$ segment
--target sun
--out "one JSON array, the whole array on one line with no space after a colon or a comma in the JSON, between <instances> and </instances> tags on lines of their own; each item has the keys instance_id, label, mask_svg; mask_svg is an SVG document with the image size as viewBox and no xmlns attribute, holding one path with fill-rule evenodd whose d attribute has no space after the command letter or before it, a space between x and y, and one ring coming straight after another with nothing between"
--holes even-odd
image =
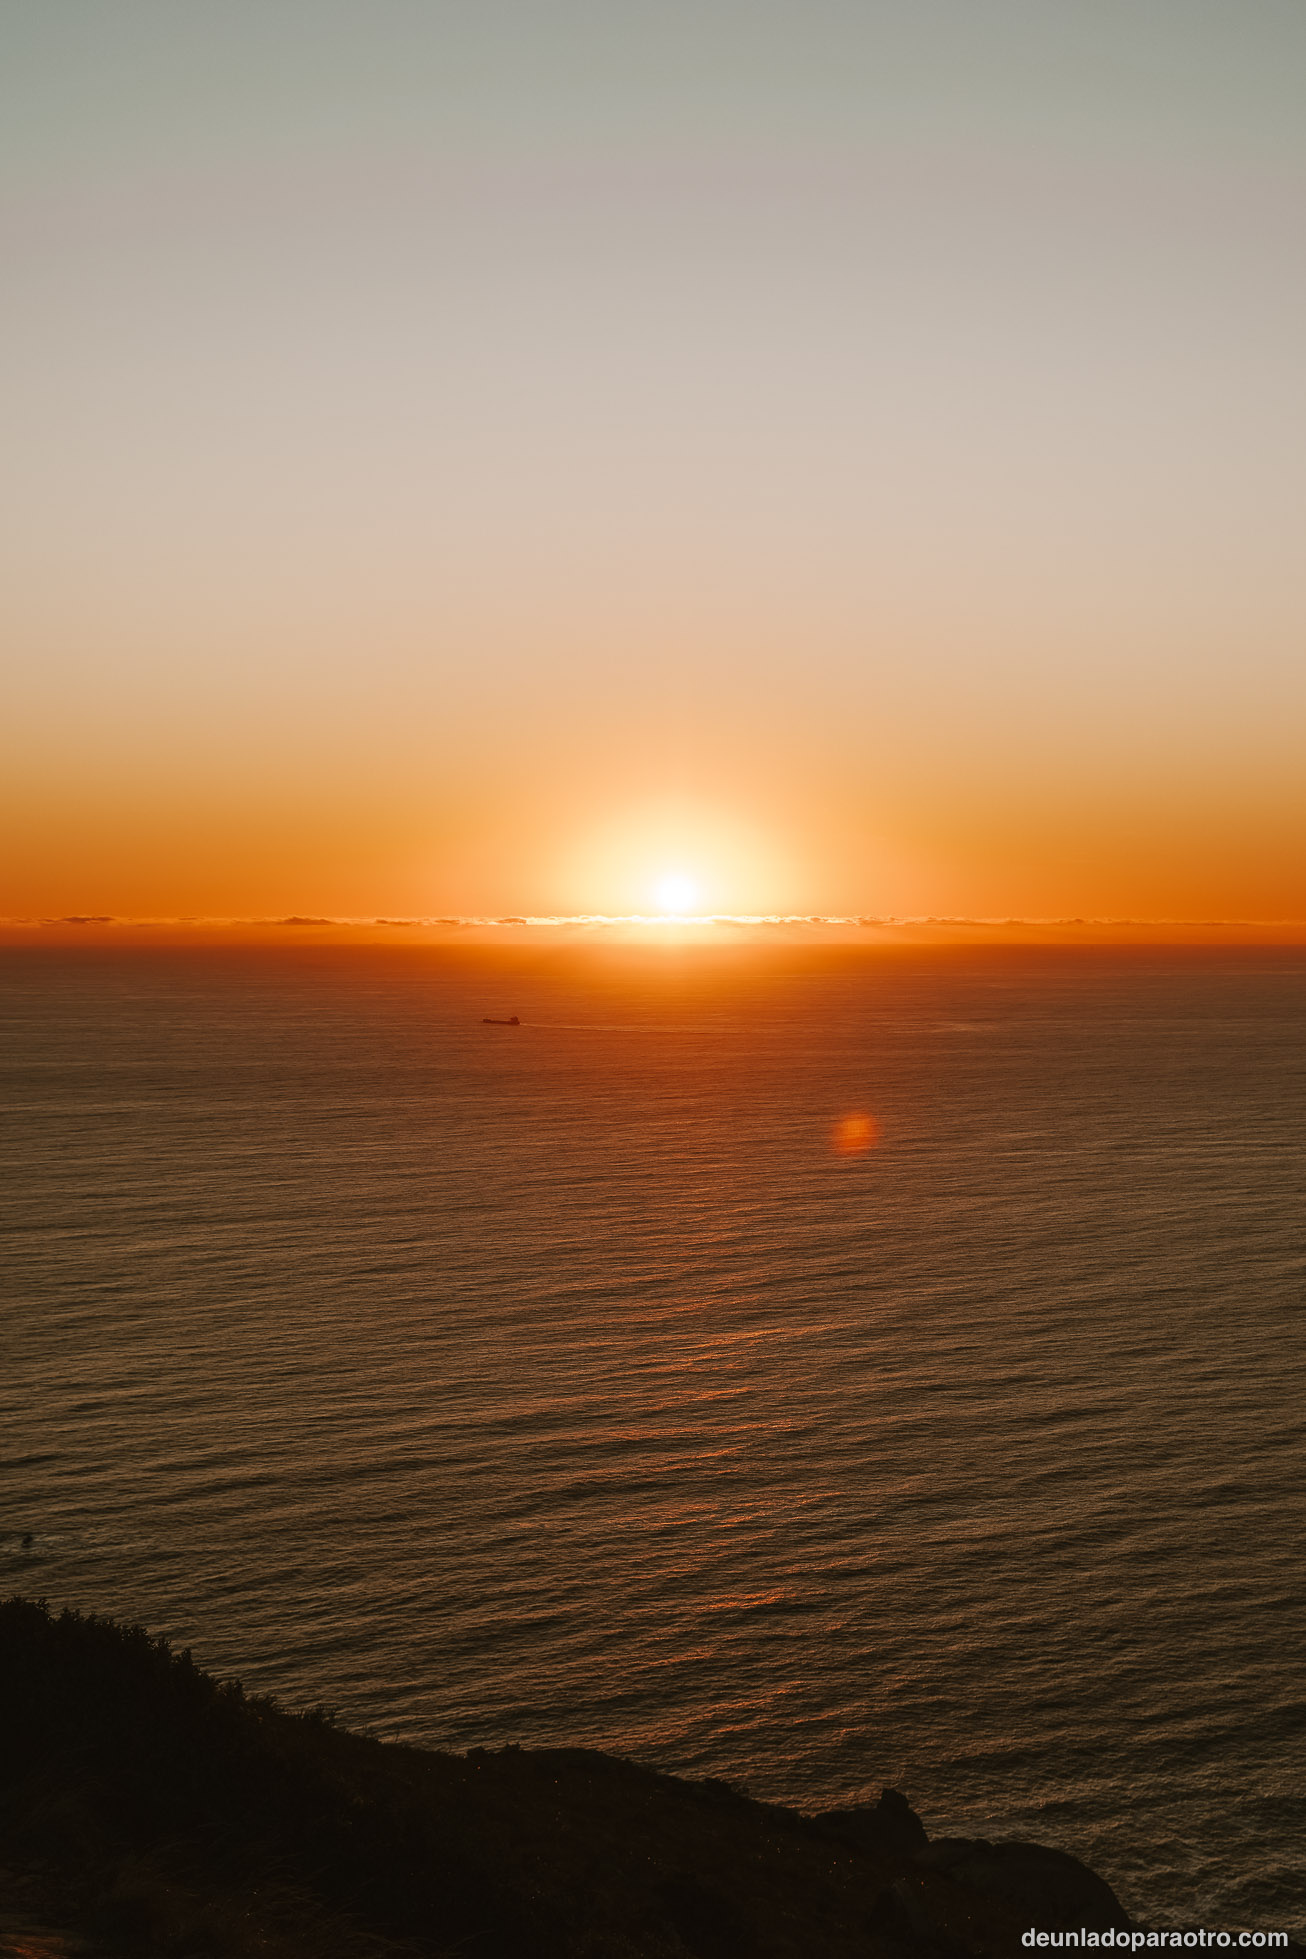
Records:
<instances>
[{"instance_id":1,"label":"sun","mask_svg":"<svg viewBox=\"0 0 1306 1959\"><path fill-rule=\"evenodd\" d=\"M655 898L665 914L684 914L691 910L697 898L697 887L692 879L679 872L665 874L658 882L655 891Z\"/></svg>"}]
</instances>

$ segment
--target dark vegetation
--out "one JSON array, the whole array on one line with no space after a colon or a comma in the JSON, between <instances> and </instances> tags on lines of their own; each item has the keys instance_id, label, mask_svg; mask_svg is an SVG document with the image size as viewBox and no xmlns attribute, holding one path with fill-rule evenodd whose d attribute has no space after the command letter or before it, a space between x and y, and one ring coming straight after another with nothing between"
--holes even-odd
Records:
<instances>
[{"instance_id":1,"label":"dark vegetation","mask_svg":"<svg viewBox=\"0 0 1306 1959\"><path fill-rule=\"evenodd\" d=\"M1109 1887L1073 1859L1051 1850L959 1840L931 1844L903 1796L888 1790L874 1806L813 1816L751 1801L721 1784L686 1782L587 1750L481 1752L455 1758L339 1732L321 1710L296 1716L209 1675L141 1630L15 1598L0 1605L0 1949L158 1959L397 1959L402 1953L450 1959L872 1959L1018 1955L1023 1929L1126 1924ZM20 1922L37 1929L35 1944L15 1937Z\"/></svg>"}]
</instances>

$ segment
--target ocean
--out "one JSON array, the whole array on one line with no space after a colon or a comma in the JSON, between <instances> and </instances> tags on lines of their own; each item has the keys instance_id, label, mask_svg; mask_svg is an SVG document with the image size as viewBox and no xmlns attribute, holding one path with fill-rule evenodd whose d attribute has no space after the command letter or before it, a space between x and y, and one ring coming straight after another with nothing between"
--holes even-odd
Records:
<instances>
[{"instance_id":1,"label":"ocean","mask_svg":"<svg viewBox=\"0 0 1306 1959\"><path fill-rule=\"evenodd\" d=\"M1144 1923L1182 1928L1306 1929L1306 1559L1306 956L1299 951L702 949L13 950L0 955L6 1308L0 1340L0 1588L135 1620L291 1706L327 1702L347 1725L431 1748L587 1745L810 1809L903 1789L932 1833L1031 1837L1086 1858Z\"/></svg>"}]
</instances>

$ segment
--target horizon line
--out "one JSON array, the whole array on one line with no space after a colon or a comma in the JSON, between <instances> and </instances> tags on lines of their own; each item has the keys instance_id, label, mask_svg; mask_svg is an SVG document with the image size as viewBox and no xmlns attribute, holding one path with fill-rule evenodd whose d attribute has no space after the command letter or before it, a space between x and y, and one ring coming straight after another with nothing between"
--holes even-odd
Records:
<instances>
[{"instance_id":1,"label":"horizon line","mask_svg":"<svg viewBox=\"0 0 1306 1959\"><path fill-rule=\"evenodd\" d=\"M32 914L0 916L0 930L36 930L57 927L146 929L189 928L275 929L279 928L382 929L522 929L619 926L686 927L710 926L856 928L970 927L979 929L1128 928L1137 929L1306 929L1306 917L1231 918L1119 915L1038 916L935 914L892 915L789 913L644 913L612 914L596 913L477 914L396 916L292 914L252 916L245 914Z\"/></svg>"}]
</instances>

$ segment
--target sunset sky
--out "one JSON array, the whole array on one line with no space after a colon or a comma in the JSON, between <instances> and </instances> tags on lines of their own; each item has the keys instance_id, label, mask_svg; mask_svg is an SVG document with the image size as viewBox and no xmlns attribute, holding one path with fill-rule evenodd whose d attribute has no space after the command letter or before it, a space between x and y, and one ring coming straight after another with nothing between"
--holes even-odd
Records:
<instances>
[{"instance_id":1,"label":"sunset sky","mask_svg":"<svg viewBox=\"0 0 1306 1959\"><path fill-rule=\"evenodd\" d=\"M1306 918L1306 354L1306 11L1297 0L363 0L10 0L0 30L0 162L6 263L4 637L2 913L214 916L649 912L679 875L674 910L1260 920Z\"/></svg>"}]
</instances>

